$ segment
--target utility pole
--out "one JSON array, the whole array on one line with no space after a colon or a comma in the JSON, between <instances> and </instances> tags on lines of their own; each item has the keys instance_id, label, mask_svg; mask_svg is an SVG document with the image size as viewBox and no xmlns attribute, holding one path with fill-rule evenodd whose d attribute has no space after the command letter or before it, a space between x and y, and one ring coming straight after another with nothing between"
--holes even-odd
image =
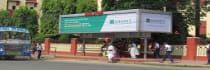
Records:
<instances>
[{"instance_id":1,"label":"utility pole","mask_svg":"<svg viewBox=\"0 0 210 70\"><path fill-rule=\"evenodd\" d=\"M192 0L194 1L195 9L194 7L195 13L195 17L194 15L195 19L194 21L195 25L196 33L196 37L199 37L200 35L200 0Z\"/></svg>"}]
</instances>

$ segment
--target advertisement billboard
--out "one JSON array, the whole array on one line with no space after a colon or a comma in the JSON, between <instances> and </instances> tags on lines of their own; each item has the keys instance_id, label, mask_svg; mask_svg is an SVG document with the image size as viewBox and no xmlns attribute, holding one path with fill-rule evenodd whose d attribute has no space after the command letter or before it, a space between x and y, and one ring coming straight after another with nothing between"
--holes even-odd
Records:
<instances>
[{"instance_id":1,"label":"advertisement billboard","mask_svg":"<svg viewBox=\"0 0 210 70\"><path fill-rule=\"evenodd\" d=\"M123 10L113 11L101 12L97 13L97 12L77 14L63 15L60 16L59 25L59 33L108 33L131 32L150 32L167 33L171 33L172 31L172 14L169 12L165 12L149 10L136 9L133 9L129 10Z\"/></svg>"},{"instance_id":2,"label":"advertisement billboard","mask_svg":"<svg viewBox=\"0 0 210 70\"><path fill-rule=\"evenodd\" d=\"M128 13L124 14L119 14L105 15L91 16L87 16L71 17L63 17L61 18L60 27L60 33L87 33L106 32L136 32L137 30L136 23L137 25L137 14L135 13Z\"/></svg>"},{"instance_id":3,"label":"advertisement billboard","mask_svg":"<svg viewBox=\"0 0 210 70\"><path fill-rule=\"evenodd\" d=\"M171 15L165 14L160 14L154 13L156 14L152 13L141 13L140 17L141 15L141 24L140 28L141 32L171 32L172 30L172 19Z\"/></svg>"}]
</instances>

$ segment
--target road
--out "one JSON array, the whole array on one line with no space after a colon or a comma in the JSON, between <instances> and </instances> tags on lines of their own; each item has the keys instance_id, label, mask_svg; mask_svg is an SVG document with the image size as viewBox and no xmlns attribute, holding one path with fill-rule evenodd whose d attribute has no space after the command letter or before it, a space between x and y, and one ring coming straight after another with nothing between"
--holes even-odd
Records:
<instances>
[{"instance_id":1,"label":"road","mask_svg":"<svg viewBox=\"0 0 210 70\"><path fill-rule=\"evenodd\" d=\"M140 65L128 64L111 63L113 64L100 62L84 61L77 61L61 60L0 60L0 70L210 70L207 68L202 68L204 69L198 68L186 68L170 67L153 66Z\"/></svg>"}]
</instances>

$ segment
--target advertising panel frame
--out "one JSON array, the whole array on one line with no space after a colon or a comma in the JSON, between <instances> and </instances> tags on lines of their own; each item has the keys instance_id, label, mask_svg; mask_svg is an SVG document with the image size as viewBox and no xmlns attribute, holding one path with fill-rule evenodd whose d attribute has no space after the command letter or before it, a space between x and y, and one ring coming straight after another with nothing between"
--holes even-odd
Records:
<instances>
[{"instance_id":1,"label":"advertising panel frame","mask_svg":"<svg viewBox=\"0 0 210 70\"><path fill-rule=\"evenodd\" d=\"M173 26L172 28L173 23L173 19L172 15L173 17L172 12L168 12L158 11L149 10L142 9L138 10L140 11L139 18L140 16L139 24L140 22L139 27L140 32L144 32L157 33L172 33ZM142 14L143 13L156 14L169 15L171 19L171 22L168 24L170 24L169 28L170 28L169 32L164 32L150 31L145 31L141 30L142 22L141 24L142 20L141 21L142 17L141 16Z\"/></svg>"},{"instance_id":2,"label":"advertising panel frame","mask_svg":"<svg viewBox=\"0 0 210 70\"><path fill-rule=\"evenodd\" d=\"M139 32L139 27L138 27L140 23L139 24L140 19L139 21L139 16L140 12L139 14L139 9L133 9L129 10L125 10L113 11L109 11L103 12L102 16L103 15L106 15L119 14L135 13L137 14L136 19L136 31L114 31L117 32ZM85 13L81 13L79 14L75 14L61 15L59 17L59 33L61 34L65 34L78 33L110 33L111 32L112 34L111 30L110 32L72 32L66 33L62 33L60 29L62 28L60 28L61 26L61 19L67 17L80 17L85 16ZM97 16L96 14L95 16Z\"/></svg>"},{"instance_id":3,"label":"advertising panel frame","mask_svg":"<svg viewBox=\"0 0 210 70\"><path fill-rule=\"evenodd\" d=\"M85 17L85 13L76 14L60 15L59 18L59 33L62 34L66 34L81 33L109 33L124 32L145 32L160 33L172 33L172 24L173 26L172 22L173 22L172 18L172 14L171 12L155 11L151 10L139 9L131 9L127 10L122 10L114 11L110 11L102 12L104 13L100 15L106 15L119 14L134 13L136 13L137 14L136 19L136 31L118 31L102 32L68 32L64 33L64 32L62 33L60 29L62 28L60 28L61 26L61 19L67 17ZM145 31L141 30L142 23L141 22L142 18L141 15L142 13L157 14L169 15L171 18L171 22L168 24L170 24L169 28L170 28L169 32L164 32L158 31L160 32L154 31ZM99 16L97 15L88 15L91 16Z\"/></svg>"}]
</instances>

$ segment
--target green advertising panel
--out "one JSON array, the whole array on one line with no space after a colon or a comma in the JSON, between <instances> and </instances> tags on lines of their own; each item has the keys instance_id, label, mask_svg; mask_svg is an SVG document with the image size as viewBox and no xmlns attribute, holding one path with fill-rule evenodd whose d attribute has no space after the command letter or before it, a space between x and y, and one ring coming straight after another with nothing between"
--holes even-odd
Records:
<instances>
[{"instance_id":1,"label":"green advertising panel","mask_svg":"<svg viewBox=\"0 0 210 70\"><path fill-rule=\"evenodd\" d=\"M75 33L90 32L100 32L101 29L105 21L106 17L106 15L102 15L98 16L87 16L71 17L61 17L60 22L60 28L59 26L60 30L60 33Z\"/></svg>"}]
</instances>

